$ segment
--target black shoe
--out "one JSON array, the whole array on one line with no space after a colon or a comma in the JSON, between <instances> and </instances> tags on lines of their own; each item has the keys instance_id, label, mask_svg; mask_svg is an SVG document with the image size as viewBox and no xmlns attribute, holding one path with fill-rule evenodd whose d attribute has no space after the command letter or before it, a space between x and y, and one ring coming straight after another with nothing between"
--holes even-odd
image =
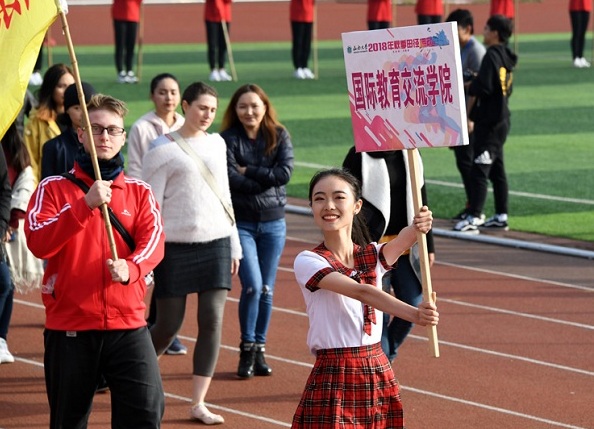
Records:
<instances>
[{"instance_id":1,"label":"black shoe","mask_svg":"<svg viewBox=\"0 0 594 429\"><path fill-rule=\"evenodd\" d=\"M256 376L268 376L272 375L272 369L268 365L265 360L264 354L265 350L265 344L255 344L255 357L254 372Z\"/></svg>"},{"instance_id":2,"label":"black shoe","mask_svg":"<svg viewBox=\"0 0 594 429\"><path fill-rule=\"evenodd\" d=\"M242 342L240 345L240 359L238 367L237 374L241 378L250 378L254 376L255 354L255 349L253 343L246 343Z\"/></svg>"}]
</instances>

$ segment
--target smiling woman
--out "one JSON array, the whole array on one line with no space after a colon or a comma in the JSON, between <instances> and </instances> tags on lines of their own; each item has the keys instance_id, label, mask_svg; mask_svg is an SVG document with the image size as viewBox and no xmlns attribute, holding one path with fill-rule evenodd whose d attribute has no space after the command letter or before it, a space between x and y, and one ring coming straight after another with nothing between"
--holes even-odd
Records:
<instances>
[{"instance_id":1,"label":"smiling woman","mask_svg":"<svg viewBox=\"0 0 594 429\"><path fill-rule=\"evenodd\" d=\"M293 147L288 132L278 120L270 100L262 88L254 84L246 84L237 89L231 98L223 119L222 135L227 145L228 172L234 210L237 217L237 225L244 255L239 271L242 290L239 305L239 315L241 331L240 358L237 374L240 378L272 375L272 370L265 360L264 352L271 315L274 289L278 264L285 244L286 228L284 208L287 202L285 187L293 173Z\"/></svg>"}]
</instances>

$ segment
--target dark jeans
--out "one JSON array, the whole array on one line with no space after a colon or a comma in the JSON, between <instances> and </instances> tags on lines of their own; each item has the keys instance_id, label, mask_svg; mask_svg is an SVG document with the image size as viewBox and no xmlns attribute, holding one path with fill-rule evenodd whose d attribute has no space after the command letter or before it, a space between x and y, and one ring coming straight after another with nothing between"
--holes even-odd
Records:
<instances>
[{"instance_id":1,"label":"dark jeans","mask_svg":"<svg viewBox=\"0 0 594 429\"><path fill-rule=\"evenodd\" d=\"M7 339L8 330L11 318L13 306L14 286L12 282L9 269L2 251L0 251L0 338Z\"/></svg>"},{"instance_id":2,"label":"dark jeans","mask_svg":"<svg viewBox=\"0 0 594 429\"><path fill-rule=\"evenodd\" d=\"M225 67L225 62L227 51L227 47L224 35L222 23L218 22L205 21L207 36L207 56L209 65L211 70L214 70L215 68L222 69ZM230 24L226 23L228 33L229 31Z\"/></svg>"},{"instance_id":3,"label":"dark jeans","mask_svg":"<svg viewBox=\"0 0 594 429\"><path fill-rule=\"evenodd\" d=\"M101 375L105 377L111 393L112 428L159 428L164 411L164 393L157 359L147 327L129 330L68 332L45 329L44 334L45 351L44 358L44 366L47 392L50 409L50 429L64 428L75 429L86 429L96 388Z\"/></svg>"},{"instance_id":4,"label":"dark jeans","mask_svg":"<svg viewBox=\"0 0 594 429\"><path fill-rule=\"evenodd\" d=\"M133 67L134 52L138 28L138 22L114 20L115 50L115 63L118 73L132 71Z\"/></svg>"},{"instance_id":5,"label":"dark jeans","mask_svg":"<svg viewBox=\"0 0 594 429\"><path fill-rule=\"evenodd\" d=\"M493 126L476 123L474 130L475 137L474 148L474 159L471 171L471 197L469 203L469 213L478 218L483 211L488 191L488 181L492 182L495 204L495 214L508 213L508 186L505 168L503 147L510 128L509 119Z\"/></svg>"},{"instance_id":6,"label":"dark jeans","mask_svg":"<svg viewBox=\"0 0 594 429\"><path fill-rule=\"evenodd\" d=\"M311 50L312 36L313 23L291 21L292 37L292 56L293 64L295 69L302 68L307 68Z\"/></svg>"},{"instance_id":7,"label":"dark jeans","mask_svg":"<svg viewBox=\"0 0 594 429\"><path fill-rule=\"evenodd\" d=\"M395 297L402 301L416 307L422 302L422 286L410 263L409 255L401 255L398 260L397 267L384 275L384 282L389 281L393 290ZM390 322L390 314L384 313L384 324L381 343L382 348L390 361L392 361L396 358L398 350L413 327L412 323L394 316Z\"/></svg>"},{"instance_id":8,"label":"dark jeans","mask_svg":"<svg viewBox=\"0 0 594 429\"><path fill-rule=\"evenodd\" d=\"M585 37L588 27L589 18L590 12L584 11L570 11L570 17L572 33L571 42L572 58L582 58L584 55Z\"/></svg>"}]
</instances>

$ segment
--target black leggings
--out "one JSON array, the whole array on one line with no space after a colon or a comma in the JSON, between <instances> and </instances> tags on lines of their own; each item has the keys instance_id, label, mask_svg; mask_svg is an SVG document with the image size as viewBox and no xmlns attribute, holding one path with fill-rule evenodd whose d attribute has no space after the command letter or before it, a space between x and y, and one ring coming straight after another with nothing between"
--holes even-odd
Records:
<instances>
[{"instance_id":1,"label":"black leggings","mask_svg":"<svg viewBox=\"0 0 594 429\"><path fill-rule=\"evenodd\" d=\"M225 65L225 60L227 49L226 41L224 35L223 24L220 22L205 21L207 36L207 56L209 65L211 70L217 69L224 69ZM227 28L227 32L229 32L230 23L226 23Z\"/></svg>"},{"instance_id":2,"label":"black leggings","mask_svg":"<svg viewBox=\"0 0 594 429\"><path fill-rule=\"evenodd\" d=\"M115 48L115 63L118 73L132 71L132 65L134 57L134 52L138 28L138 22L114 20Z\"/></svg>"},{"instance_id":3,"label":"black leggings","mask_svg":"<svg viewBox=\"0 0 594 429\"><path fill-rule=\"evenodd\" d=\"M312 36L313 23L291 21L292 35L292 56L293 64L295 69L302 68L307 68L309 58L311 50Z\"/></svg>"},{"instance_id":4,"label":"black leggings","mask_svg":"<svg viewBox=\"0 0 594 429\"><path fill-rule=\"evenodd\" d=\"M571 42L572 58L581 58L584 56L585 36L588 28L589 16L589 12L585 11L570 11L570 16L572 32Z\"/></svg>"},{"instance_id":5,"label":"black leggings","mask_svg":"<svg viewBox=\"0 0 594 429\"><path fill-rule=\"evenodd\" d=\"M193 355L193 375L212 377L218 358L221 340L224 308L228 292L228 289L213 289L198 293L198 310L197 314L198 328L197 340ZM150 331L155 351L159 356L165 352L177 334L183 322L185 312L187 296L168 298L156 298L157 312L156 324L151 327Z\"/></svg>"}]
</instances>

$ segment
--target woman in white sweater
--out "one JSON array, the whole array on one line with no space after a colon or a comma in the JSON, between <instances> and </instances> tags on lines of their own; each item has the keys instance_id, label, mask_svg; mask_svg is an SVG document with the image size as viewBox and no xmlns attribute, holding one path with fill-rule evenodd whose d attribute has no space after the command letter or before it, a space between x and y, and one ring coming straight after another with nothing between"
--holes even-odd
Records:
<instances>
[{"instance_id":1,"label":"woman in white sweater","mask_svg":"<svg viewBox=\"0 0 594 429\"><path fill-rule=\"evenodd\" d=\"M150 82L150 97L154 105L154 110L147 113L138 119L132 126L128 135L127 165L127 175L134 178L142 179L142 166L143 158L149 148L150 143L158 137L167 133L178 130L183 124L185 120L183 116L176 111L180 103L180 90L177 78L169 73L162 73L155 76ZM176 337L164 353L172 355L183 355L187 354L187 348ZM147 320L149 327L156 322L156 308L155 299L152 295Z\"/></svg>"},{"instance_id":2,"label":"woman in white sweater","mask_svg":"<svg viewBox=\"0 0 594 429\"><path fill-rule=\"evenodd\" d=\"M185 115L185 123L178 131L160 137L151 143L143 162L142 177L150 184L161 207L166 237L164 259L155 270L155 294L157 306L157 322L150 330L158 356L163 353L177 334L183 321L187 294L198 293L198 335L193 357L193 388L191 416L205 424L219 424L224 422L223 417L209 412L204 403L218 357L225 301L231 286L231 276L238 272L241 248L232 210L227 170L225 141L217 134L208 134L207 130L214 120L218 104L216 91L205 83L198 82L190 85L184 92L182 98L182 109ZM204 171L198 166L201 161L205 166Z\"/></svg>"},{"instance_id":3,"label":"woman in white sweater","mask_svg":"<svg viewBox=\"0 0 594 429\"><path fill-rule=\"evenodd\" d=\"M142 172L142 162L151 142L159 136L172 131L178 130L184 123L184 117L176 111L180 103L180 88L176 77L168 73L163 73L152 78L150 86L150 97L156 109L147 113L138 119L131 127L127 141L128 146L127 153L128 162L127 175L136 178L141 178Z\"/></svg>"}]
</instances>

